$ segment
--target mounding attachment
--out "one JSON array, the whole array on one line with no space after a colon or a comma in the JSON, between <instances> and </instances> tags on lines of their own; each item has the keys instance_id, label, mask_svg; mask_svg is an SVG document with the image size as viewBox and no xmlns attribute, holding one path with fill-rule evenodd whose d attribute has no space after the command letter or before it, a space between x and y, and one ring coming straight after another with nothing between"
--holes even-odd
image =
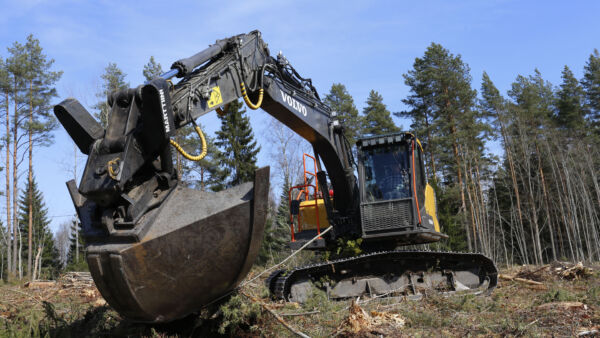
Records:
<instances>
[{"instance_id":1,"label":"mounding attachment","mask_svg":"<svg viewBox=\"0 0 600 338\"><path fill-rule=\"evenodd\" d=\"M88 245L86 255L92 276L100 292L110 305L122 315L134 321L155 323L172 321L183 317L222 297L238 285L247 274L257 256L262 240L267 211L269 184L269 167L256 170L255 180L217 193L204 192L178 186L166 197L163 203L140 218L135 226L147 229L138 241L128 242L110 235L104 238L98 237ZM85 214L86 207L79 210Z\"/></svg>"}]
</instances>

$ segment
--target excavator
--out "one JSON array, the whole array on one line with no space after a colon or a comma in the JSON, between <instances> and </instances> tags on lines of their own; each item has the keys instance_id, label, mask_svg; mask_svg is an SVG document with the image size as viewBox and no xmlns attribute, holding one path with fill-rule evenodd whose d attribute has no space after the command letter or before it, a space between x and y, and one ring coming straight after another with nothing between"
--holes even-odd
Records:
<instances>
[{"instance_id":1,"label":"excavator","mask_svg":"<svg viewBox=\"0 0 600 338\"><path fill-rule=\"evenodd\" d=\"M194 190L183 185L173 164L173 148L189 160L198 160L207 154L205 136L194 120L208 113L227 114L227 105L242 98L251 110L262 109L309 142L315 152L305 158L305 184L295 187L290 195L290 249L327 250L341 242L360 239L362 254L271 273L266 282L273 297L290 301L305 301L313 288L321 288L333 299L392 294L399 295L421 295L427 292L490 292L497 284L497 270L492 260L480 254L406 250L402 246L437 242L444 238L437 220L434 189L427 183L423 160L423 146L415 135L407 132L359 138L354 151L346 138L338 114L322 101L311 80L300 75L281 52L274 58L258 30L217 41L206 49L190 57L174 62L169 71L137 87L111 92L106 100L111 111L104 127L75 99L69 98L54 107L55 115L87 160L79 186L73 179L66 184L79 218L86 244L86 257L93 280L106 301L123 316L134 321L152 323L168 322L182 318L222 299L236 289L249 273L261 246L268 211L269 167L256 169L253 181L216 192ZM204 145L200 155L188 154L174 139L177 130L191 123ZM306 165L309 156L313 165Z\"/></svg>"}]
</instances>

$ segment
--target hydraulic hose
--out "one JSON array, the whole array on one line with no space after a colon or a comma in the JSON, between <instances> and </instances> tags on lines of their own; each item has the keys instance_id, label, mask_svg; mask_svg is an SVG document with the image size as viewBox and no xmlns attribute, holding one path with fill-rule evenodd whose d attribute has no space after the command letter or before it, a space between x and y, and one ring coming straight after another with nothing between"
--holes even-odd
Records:
<instances>
[{"instance_id":1,"label":"hydraulic hose","mask_svg":"<svg viewBox=\"0 0 600 338\"><path fill-rule=\"evenodd\" d=\"M200 128L192 121L194 124L194 128L201 140L202 146L202 152L198 155L192 155L186 152L177 142L170 138L170 144L174 146L177 151L185 158L192 161L199 161L204 158L207 154L207 143L204 135Z\"/></svg>"},{"instance_id":2,"label":"hydraulic hose","mask_svg":"<svg viewBox=\"0 0 600 338\"><path fill-rule=\"evenodd\" d=\"M251 102L247 94L246 88L244 82L241 82L241 91L245 102L249 108L255 110L259 108L261 106L264 94L264 90L263 88L259 89L259 96L258 100L255 104Z\"/></svg>"}]
</instances>

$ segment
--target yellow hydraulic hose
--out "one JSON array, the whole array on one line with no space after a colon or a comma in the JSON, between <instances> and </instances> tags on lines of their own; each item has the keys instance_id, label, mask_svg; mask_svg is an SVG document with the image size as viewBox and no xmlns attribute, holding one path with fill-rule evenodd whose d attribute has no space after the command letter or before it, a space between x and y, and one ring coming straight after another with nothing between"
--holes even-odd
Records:
<instances>
[{"instance_id":1,"label":"yellow hydraulic hose","mask_svg":"<svg viewBox=\"0 0 600 338\"><path fill-rule=\"evenodd\" d=\"M109 176L114 180L117 180L117 178L119 167L120 158L115 158L115 159L108 161L107 166Z\"/></svg>"},{"instance_id":2,"label":"yellow hydraulic hose","mask_svg":"<svg viewBox=\"0 0 600 338\"><path fill-rule=\"evenodd\" d=\"M256 110L256 109L260 108L260 107L262 103L264 93L264 89L263 88L259 89L259 96L258 100L255 104L251 102L247 94L244 82L241 82L241 90L244 100L250 109Z\"/></svg>"},{"instance_id":3,"label":"yellow hydraulic hose","mask_svg":"<svg viewBox=\"0 0 600 338\"><path fill-rule=\"evenodd\" d=\"M202 146L202 152L198 155L194 156L187 153L177 142L172 139L170 139L170 144L174 146L181 155L185 158L192 161L199 161L204 158L207 154L207 145L205 137L203 133L200 128L196 125L194 123L194 128L201 140Z\"/></svg>"}]
</instances>

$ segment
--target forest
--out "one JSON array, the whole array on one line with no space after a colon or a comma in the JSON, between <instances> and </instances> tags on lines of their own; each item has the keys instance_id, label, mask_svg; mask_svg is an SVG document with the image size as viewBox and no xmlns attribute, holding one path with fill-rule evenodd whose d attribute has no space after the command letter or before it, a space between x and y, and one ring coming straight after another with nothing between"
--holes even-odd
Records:
<instances>
[{"instance_id":1,"label":"forest","mask_svg":"<svg viewBox=\"0 0 600 338\"><path fill-rule=\"evenodd\" d=\"M406 71L403 80L410 94L402 100L404 111L390 112L376 88L371 90L361 111L343 83L333 83L323 99L338 114L350 143L354 144L358 135L372 134L376 135L405 130L414 132L425 145L425 163L429 183L434 186L441 229L450 239L429 245L429 249L482 252L500 265L543 264L557 260L600 261L598 245L600 226L599 144L600 140L600 52L591 51L579 80L565 64L561 84L551 84L534 68L531 74L518 75L506 93L501 93L486 72L481 79L472 79L469 66L458 53L453 53L439 44L431 43ZM49 196L37 188L34 170L34 150L51 144L58 125L51 109L59 100L56 85L62 75L35 37L31 35L23 42L13 42L0 57L0 114L3 125L2 137L5 213L1 223L0 274L1 279L53 279L63 270L85 270L84 245L76 217L63 222L56 233L50 231L49 212L43 200ZM301 154L308 144L274 119L268 129L269 145L258 145L244 105L238 102L227 106L227 113L219 116L220 128L213 137L208 137L208 156L199 162L189 162L176 155L176 168L184 184L203 190L218 191L252 179L259 152L268 152L273 176L278 182L271 193L270 213L259 263L266 264L290 252L286 245L289 237L288 189L300 180ZM109 63L101 76L102 90L96 95L99 102L91 107L99 121L105 126L109 112L107 93L130 86L123 71L114 63ZM187 152L197 152L202 146L190 127L179 129L176 139ZM161 65L151 56L141 70L148 81L163 72ZM73 178L77 179L77 156L75 148L73 167ZM404 126L396 124L393 116L411 122Z\"/></svg>"}]
</instances>

